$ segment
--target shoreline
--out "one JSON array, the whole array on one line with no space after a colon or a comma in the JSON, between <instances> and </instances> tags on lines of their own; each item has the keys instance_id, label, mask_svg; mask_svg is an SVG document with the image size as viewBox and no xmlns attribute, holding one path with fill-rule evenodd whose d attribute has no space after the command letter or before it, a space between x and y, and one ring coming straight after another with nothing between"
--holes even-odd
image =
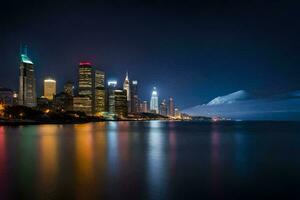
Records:
<instances>
[{"instance_id":1,"label":"shoreline","mask_svg":"<svg viewBox=\"0 0 300 200\"><path fill-rule=\"evenodd\" d=\"M275 121L269 120L258 120L238 121L233 121L235 120L229 121L220 121L216 122L210 121L188 120L179 120L159 119L125 119L111 120L105 119L107 120L92 120L72 121L35 121L31 120L13 121L6 121L0 120L0 126L16 126L37 125L55 125L82 124L100 122L120 122L125 121L136 122L157 121L179 122L198 122L216 124L230 124L235 123L233 124L252 123L275 123L273 122L282 123L297 123L300 121L281 121L273 120Z\"/></svg>"},{"instance_id":2,"label":"shoreline","mask_svg":"<svg viewBox=\"0 0 300 200\"><path fill-rule=\"evenodd\" d=\"M180 121L182 120L177 120L159 119L126 119L110 120L104 119L106 120L87 120L69 121L54 121L56 120L50 121L43 121L25 120L12 120L8 121L4 120L0 120L0 126L14 126L33 125L45 125L50 124L48 125L54 124L58 125L73 124L83 124L88 123L99 122L122 121L133 121L137 122L142 121L152 121L156 120L171 121Z\"/></svg>"}]
</instances>

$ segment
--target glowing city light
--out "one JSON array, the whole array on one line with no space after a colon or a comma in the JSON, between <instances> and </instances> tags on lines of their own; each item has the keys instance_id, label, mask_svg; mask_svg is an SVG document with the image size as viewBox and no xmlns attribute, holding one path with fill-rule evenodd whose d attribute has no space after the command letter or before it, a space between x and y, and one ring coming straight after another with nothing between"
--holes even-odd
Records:
<instances>
[{"instance_id":1,"label":"glowing city light","mask_svg":"<svg viewBox=\"0 0 300 200\"><path fill-rule=\"evenodd\" d=\"M45 82L51 82L56 83L56 81L54 79L48 78L43 81Z\"/></svg>"},{"instance_id":2,"label":"glowing city light","mask_svg":"<svg viewBox=\"0 0 300 200\"><path fill-rule=\"evenodd\" d=\"M108 86L116 86L117 85L117 81L113 80L109 81L108 82Z\"/></svg>"},{"instance_id":3,"label":"glowing city light","mask_svg":"<svg viewBox=\"0 0 300 200\"><path fill-rule=\"evenodd\" d=\"M91 63L89 62L80 62L79 65L91 65Z\"/></svg>"},{"instance_id":4,"label":"glowing city light","mask_svg":"<svg viewBox=\"0 0 300 200\"><path fill-rule=\"evenodd\" d=\"M21 56L22 62L30 64L34 64L33 63L27 55L23 54L21 54Z\"/></svg>"},{"instance_id":5,"label":"glowing city light","mask_svg":"<svg viewBox=\"0 0 300 200\"><path fill-rule=\"evenodd\" d=\"M0 116L2 116L4 112L5 107L3 106L5 105L0 103Z\"/></svg>"}]
</instances>

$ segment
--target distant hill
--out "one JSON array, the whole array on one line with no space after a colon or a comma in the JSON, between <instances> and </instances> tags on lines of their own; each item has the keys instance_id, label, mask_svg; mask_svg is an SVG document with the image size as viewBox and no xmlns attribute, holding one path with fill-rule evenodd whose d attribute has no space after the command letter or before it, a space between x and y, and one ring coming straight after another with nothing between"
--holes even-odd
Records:
<instances>
[{"instance_id":1,"label":"distant hill","mask_svg":"<svg viewBox=\"0 0 300 200\"><path fill-rule=\"evenodd\" d=\"M243 90L241 90L236 92L226 95L215 98L206 104L199 105L189 108L183 110L182 112L188 114L192 116L221 117L229 118L239 120L300 120L300 91L296 91L288 93L274 95L266 97L261 98L255 97L249 93Z\"/></svg>"}]
</instances>

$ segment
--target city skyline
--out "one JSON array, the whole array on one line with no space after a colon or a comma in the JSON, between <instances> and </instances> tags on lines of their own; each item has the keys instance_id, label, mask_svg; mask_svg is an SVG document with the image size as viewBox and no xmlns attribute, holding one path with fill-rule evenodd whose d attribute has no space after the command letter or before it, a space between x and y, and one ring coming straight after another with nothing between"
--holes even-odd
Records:
<instances>
[{"instance_id":1,"label":"city skyline","mask_svg":"<svg viewBox=\"0 0 300 200\"><path fill-rule=\"evenodd\" d=\"M145 99L141 99L138 92L138 80L129 80L128 70L126 71L123 86L118 86L116 81L112 97L114 102L111 106L110 100L111 96L106 97L107 92L105 88L109 86L110 81L106 82L105 73L96 66L92 65L91 61L83 61L79 62L79 70L77 76L78 80L74 79L67 81L64 85L64 91L67 93L72 93L72 104L70 98L61 93L56 96L56 80L49 77L44 79L43 90L42 96L36 92L36 75L35 65L31 58L29 58L27 45L20 52L20 65L18 97L18 104L30 107L37 107L39 109L51 108L52 103L45 100L53 101L53 106L56 106L64 111L66 106L69 111L79 111L91 116L104 116L105 111L125 119L129 113L140 113L146 110L151 113L154 113L171 118L180 118L185 114L193 116L203 116L207 117L239 120L240 119L250 120L257 119L296 119L299 117L293 113L297 112L298 101L288 101L298 97L298 91L294 91L289 94L281 94L287 101L283 102L280 106L269 103L263 106L263 111L255 109L262 105L254 101L258 98L252 95L251 99L249 92L242 90L224 96L224 108L222 108L220 103L216 104L217 108L211 105L215 105L214 101L219 101L218 99L223 97L217 97L206 104L198 105L180 110L177 105L174 105L173 97L169 97L168 105L164 95L160 98L158 98L156 86L153 87L152 94L149 100L149 111L145 103ZM235 112L236 109L240 109L240 105L231 103L239 103L243 99L252 101L246 101L248 107L253 107L251 111L247 110L242 114L233 114L222 109L226 108L227 101L234 105L229 109L234 109L230 112ZM72 83L72 87L66 92L66 85L74 81L77 85L77 89ZM282 114L279 116L272 114L279 111L279 109ZM276 102L276 95L264 99L274 99ZM14 94L10 94L10 99ZM125 98L126 103L122 102ZM112 105L116 108L111 109ZM12 89L7 87L1 87L4 88ZM126 105L126 113L124 110ZM205 108L206 105L210 108ZM76 95L74 96L74 90ZM241 98L239 95L241 92Z\"/></svg>"},{"instance_id":2,"label":"city skyline","mask_svg":"<svg viewBox=\"0 0 300 200\"><path fill-rule=\"evenodd\" d=\"M300 183L300 77L300 11L300 1L290 0L207 0L42 0L13 0L1 2L0 11L0 70L0 200L21 199L71 199L86 200L111 199L188 200L207 199L216 200L288 199L299 196L297 188Z\"/></svg>"},{"instance_id":3,"label":"city skyline","mask_svg":"<svg viewBox=\"0 0 300 200\"><path fill-rule=\"evenodd\" d=\"M57 90L58 91L64 91L65 89L65 84L69 82L73 82L74 81L76 83L74 88L72 89L75 91L80 95L80 87L78 83L80 83L80 81L77 83L76 79L81 78L76 74L72 77L74 78L69 79L64 82L61 82L57 81L58 77L61 77L58 72L57 74L52 72L51 75L47 75L47 71L45 77L34 77L37 86L35 90L36 95L35 93L36 98L39 97L45 97L49 99L52 100L49 96L45 96L46 82L55 82L55 89L52 89L56 91L52 94L55 94ZM25 59L25 63L28 63L33 65L32 59L31 59L27 56L28 52L32 52L29 45L24 45L24 46L26 53L27 54L25 54L21 52L20 51L21 61ZM129 84L130 80L128 78L128 70L126 70L125 73L125 80L123 84L123 88L129 88L129 92L127 92L127 95L129 95L129 105L132 106L130 100L131 102L131 94ZM82 65L92 65L96 67L97 68L100 68L96 65L92 64L92 62L84 60L84 61L80 60L77 64ZM108 86L108 82L121 79L120 77L118 78L117 79L115 75L114 78L104 78L107 80L105 84L105 88L106 87ZM5 86L0 83L0 87L12 89L10 90L15 91L19 91L19 85L15 88L10 88L12 87ZM151 94L152 90L149 90L148 95L143 95L141 96L145 96L146 101L151 102ZM130 83L130 86L137 84L137 80L132 80L132 83ZM151 84L154 85L153 87L157 88L157 84ZM159 104L163 99L158 99ZM157 109L157 113L159 113L158 107ZM103 68L106 68L102 66L99 67ZM42 82L41 84L36 82ZM147 89L150 86L146 86ZM23 48L21 44L21 49ZM29 46L29 51L28 49ZM149 107L150 109L150 104Z\"/></svg>"},{"instance_id":4,"label":"city skyline","mask_svg":"<svg viewBox=\"0 0 300 200\"><path fill-rule=\"evenodd\" d=\"M74 78L63 83L59 83L64 85L57 90L57 79L52 77L56 77L59 75L46 76L45 78L37 77L33 77L34 81L34 85L36 85L36 79L42 79L43 83L40 85L41 91L36 88L34 90L34 94L35 98L45 98L52 101L57 92L65 91L67 93L74 95L74 91L76 91L80 97L87 96L92 99L92 87L97 86L93 84L98 84L98 87L103 89L110 86L109 85L110 82L115 82L117 87L117 79L104 78L104 72L100 70L97 66L93 65L91 61L79 61L79 74L75 75ZM130 83L128 70L126 70L124 83L122 88L127 91L127 99L129 107L128 108L128 112L131 112L131 106L136 105L134 106L140 107L140 99L138 95L131 92L133 89L137 94L137 80L132 80ZM33 61L28 57L28 45L25 45L24 48L25 54L21 46L20 59L21 67L25 64L34 65ZM16 88L11 88L7 86L0 86L0 87L9 89L16 92L20 90L20 85ZM151 103L151 90L149 93L149 98L144 98ZM157 105L162 101L166 99L157 99L158 102ZM67 84L71 84L70 88L66 88ZM159 113L159 109L157 106L157 113ZM96 77L99 76L98 83ZM103 112L104 108L99 109ZM145 101L142 99L141 103ZM92 66L96 67L95 70ZM75 82L75 88L73 82ZM80 69L83 67L85 69ZM137 108L134 110L137 111ZM65 90L69 90L68 92ZM156 91L156 85L155 87Z\"/></svg>"},{"instance_id":5,"label":"city skyline","mask_svg":"<svg viewBox=\"0 0 300 200\"><path fill-rule=\"evenodd\" d=\"M139 80L140 84L148 87L140 93L143 98L149 97L149 92L153 86L160 86L159 90L167 96L178 96L177 104L183 108L208 102L216 96L228 94L235 91L244 90L250 91L260 96L296 90L300 88L298 79L299 69L298 52L294 50L299 42L298 38L300 27L294 21L299 14L296 9L299 3L295 2L268 2L254 1L245 3L239 2L225 2L219 1L208 3L189 1L173 3L169 1L158 2L154 1L125 3L111 3L45 2L41 4L28 1L19 2L18 6L9 3L1 13L6 20L1 21L2 25L0 53L3 57L3 72L0 76L0 85L17 89L17 78L13 75L18 72L16 59L20 43L26 43L31 47L28 53L38 69L36 76L44 78L49 75L58 81L58 90L62 89L63 83L72 78L76 72L76 64L82 60L88 60L100 67L109 74L111 78L123 77L126 70ZM30 13L36 13L39 17L31 15L18 15L24 8ZM37 80L37 86L42 85L42 78ZM87 14L82 14L81 9L89 10ZM65 76L54 76L57 71ZM37 87L39 95L43 88ZM180 81L179 85L173 86Z\"/></svg>"},{"instance_id":6,"label":"city skyline","mask_svg":"<svg viewBox=\"0 0 300 200\"><path fill-rule=\"evenodd\" d=\"M98 115L105 112L118 113L116 109L123 106L122 101L119 106L114 104L112 105L117 107L112 109L111 108L110 85L113 84L113 98L117 98L125 92L127 104L127 109L126 113L139 113L144 111L148 112L148 104L144 105L146 101L140 98L138 90L138 80L130 80L128 71L126 71L123 87L118 86L117 81L107 80L106 82L105 72L96 67L90 61L79 61L77 79L68 81L64 83L63 90L57 90L57 80L48 76L48 77L43 80L43 90L40 96L36 91L36 80L33 60L28 57L28 49L26 44L24 50L21 46L20 59L20 76L18 102L19 105L24 105L30 107L35 107L36 105L31 105L32 103L23 102L24 97L21 97L23 93L27 95L27 91L26 87L30 87L30 100L35 96L34 100L37 101L37 108L42 109L46 107L50 108L52 103L63 111L67 106L69 111L82 111L89 115ZM153 87L152 93L149 99L149 111L160 115L174 117L174 102L172 97L170 97L170 101L167 105L165 99L159 99L157 93L156 87ZM165 111L161 112L159 104L162 103L165 105ZM70 104L70 98L73 99L72 107ZM114 103L120 100L114 99ZM75 88L73 82L77 83ZM10 105L14 105L11 102ZM27 84L32 84L28 86ZM124 115L122 110L122 115Z\"/></svg>"}]
</instances>

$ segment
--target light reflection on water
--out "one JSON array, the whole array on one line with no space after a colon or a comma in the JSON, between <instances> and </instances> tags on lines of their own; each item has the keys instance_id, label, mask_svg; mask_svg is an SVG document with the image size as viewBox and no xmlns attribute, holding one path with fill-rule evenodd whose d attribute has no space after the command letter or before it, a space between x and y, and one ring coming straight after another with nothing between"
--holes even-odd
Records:
<instances>
[{"instance_id":1,"label":"light reflection on water","mask_svg":"<svg viewBox=\"0 0 300 200\"><path fill-rule=\"evenodd\" d=\"M220 189L220 185L219 185L221 181L220 182L221 175L220 177L221 171L220 161L221 162L220 156L221 150L220 146L221 146L220 142L220 138L221 136L218 130L218 128L213 125L211 135L211 158L212 166L211 164L212 178L211 177L212 185L212 189L215 195L221 198L222 195Z\"/></svg>"},{"instance_id":2,"label":"light reflection on water","mask_svg":"<svg viewBox=\"0 0 300 200\"><path fill-rule=\"evenodd\" d=\"M148 149L148 156L147 154L148 162L148 166L147 164L148 172L148 182L149 180L148 186L151 190L150 195L150 199L157 199L162 196L164 196L163 192L164 193L166 189L165 186L166 180L166 170L167 170L165 162L167 161L166 158L165 146L166 142L165 140L166 138L166 134L160 129L161 125L160 122L156 121L150 121L150 128L147 141L149 142Z\"/></svg>"},{"instance_id":3,"label":"light reflection on water","mask_svg":"<svg viewBox=\"0 0 300 200\"><path fill-rule=\"evenodd\" d=\"M1 176L0 183L0 195L1 193L5 194L6 193L8 188L7 187L8 180L7 177L7 162L6 145L6 140L4 127L0 127L0 178Z\"/></svg>"},{"instance_id":4,"label":"light reflection on water","mask_svg":"<svg viewBox=\"0 0 300 200\"><path fill-rule=\"evenodd\" d=\"M249 187L255 188L262 180L269 180L267 184L258 185L259 187L274 186L280 182L281 186L296 182L300 176L298 170L300 163L298 159L286 159L297 157L300 150L299 126L285 126L282 132L278 131L271 135L279 127L247 124L243 126L178 122L149 121L151 122L105 122L74 125L50 125L15 127L0 127L0 193L1 199L17 198L38 199L145 199L191 199L204 197L217 198L224 198L233 194L238 195L242 191L248 191ZM281 176L285 173L293 174L285 183ZM269 160L270 152L274 159ZM270 170L269 166L277 166ZM270 191L265 187L266 194Z\"/></svg>"},{"instance_id":5,"label":"light reflection on water","mask_svg":"<svg viewBox=\"0 0 300 200\"><path fill-rule=\"evenodd\" d=\"M58 141L56 136L58 127L56 126L43 125L38 128L39 141L38 146L39 144L39 151L38 149L39 155L38 168L38 179L37 179L39 187L44 188L48 188L49 193L53 192L55 189L55 182L57 181L58 165Z\"/></svg>"}]
</instances>

